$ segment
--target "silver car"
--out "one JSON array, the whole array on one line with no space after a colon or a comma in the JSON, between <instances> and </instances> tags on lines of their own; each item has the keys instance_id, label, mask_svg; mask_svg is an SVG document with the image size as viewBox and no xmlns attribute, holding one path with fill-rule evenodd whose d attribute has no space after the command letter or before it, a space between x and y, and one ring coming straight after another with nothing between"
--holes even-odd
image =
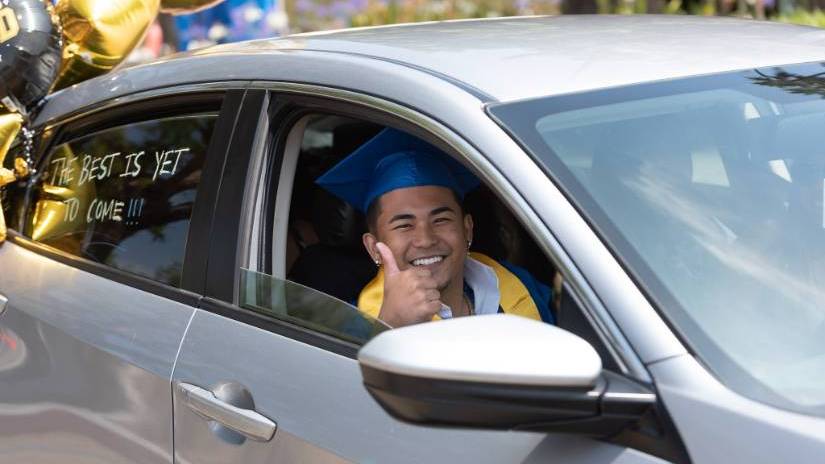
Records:
<instances>
[{"instance_id":1,"label":"silver car","mask_svg":"<svg viewBox=\"0 0 825 464\"><path fill-rule=\"evenodd\" d=\"M2 201L11 234L0 253L0 461L25 463L428 462L701 463L823 462L825 454L825 163L825 30L772 23L689 17L598 17L476 20L348 30L215 47L112 73L51 95L8 158L29 157L38 169L28 180L5 188ZM349 304L376 270L359 243L364 218L316 186L316 177L384 127L394 127L433 143L474 171L484 184L465 205L476 219L475 249L520 265L555 290L551 325L505 315L462 318L389 330Z\"/></svg>"}]
</instances>

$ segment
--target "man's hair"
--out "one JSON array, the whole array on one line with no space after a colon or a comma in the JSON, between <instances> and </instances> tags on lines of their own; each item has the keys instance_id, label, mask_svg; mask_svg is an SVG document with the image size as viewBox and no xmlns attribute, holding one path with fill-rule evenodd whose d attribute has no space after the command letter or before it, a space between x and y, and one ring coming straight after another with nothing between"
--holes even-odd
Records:
<instances>
[{"instance_id":1,"label":"man's hair","mask_svg":"<svg viewBox=\"0 0 825 464\"><path fill-rule=\"evenodd\" d=\"M380 202L381 198L379 195L368 207L366 213L366 222L368 230L371 234L376 235L377 227L377 219L381 212ZM453 190L449 189L459 208L459 217L463 218L465 214L465 210L463 202Z\"/></svg>"}]
</instances>

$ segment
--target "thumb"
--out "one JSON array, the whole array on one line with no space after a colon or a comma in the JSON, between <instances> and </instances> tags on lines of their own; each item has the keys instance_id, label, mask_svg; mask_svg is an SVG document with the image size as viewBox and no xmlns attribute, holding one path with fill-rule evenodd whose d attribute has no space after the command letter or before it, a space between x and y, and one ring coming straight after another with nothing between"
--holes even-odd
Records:
<instances>
[{"instance_id":1,"label":"thumb","mask_svg":"<svg viewBox=\"0 0 825 464\"><path fill-rule=\"evenodd\" d=\"M400 272L397 264L393 254L387 245L381 242L377 242L376 247L379 252L381 256L382 262L384 266L385 276L390 275L394 275Z\"/></svg>"}]
</instances>

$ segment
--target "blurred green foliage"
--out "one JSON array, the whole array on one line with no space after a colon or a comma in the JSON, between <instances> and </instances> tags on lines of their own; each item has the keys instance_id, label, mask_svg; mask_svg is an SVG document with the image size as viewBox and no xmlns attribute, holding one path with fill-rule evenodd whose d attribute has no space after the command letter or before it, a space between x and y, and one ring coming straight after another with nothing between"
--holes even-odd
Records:
<instances>
[{"instance_id":1,"label":"blurred green foliage","mask_svg":"<svg viewBox=\"0 0 825 464\"><path fill-rule=\"evenodd\" d=\"M809 11L801 8L797 8L786 14L779 15L777 19L782 22L819 27L825 27L825 12L817 8L812 11Z\"/></svg>"},{"instance_id":2,"label":"blurred green foliage","mask_svg":"<svg viewBox=\"0 0 825 464\"><path fill-rule=\"evenodd\" d=\"M412 22L525 15L561 14L560 0L287 0L286 5L291 24L300 31L320 30L338 27L357 27Z\"/></svg>"},{"instance_id":3,"label":"blurred green foliage","mask_svg":"<svg viewBox=\"0 0 825 464\"><path fill-rule=\"evenodd\" d=\"M726 15L760 19L769 19L798 24L825 27L825 0L286 0L286 7L294 33L337 28L371 26L400 23L472 18L531 15L550 15L572 13L632 14L656 13L661 14Z\"/></svg>"},{"instance_id":4,"label":"blurred green foliage","mask_svg":"<svg viewBox=\"0 0 825 464\"><path fill-rule=\"evenodd\" d=\"M484 0L480 1L458 0L437 1L425 0L403 1L390 1L386 2L371 0L366 9L357 13L351 17L351 26L355 27L408 22L432 21L453 19L510 16L530 14L558 14L558 7L552 2L532 2L535 4L522 3L505 0Z\"/></svg>"}]
</instances>

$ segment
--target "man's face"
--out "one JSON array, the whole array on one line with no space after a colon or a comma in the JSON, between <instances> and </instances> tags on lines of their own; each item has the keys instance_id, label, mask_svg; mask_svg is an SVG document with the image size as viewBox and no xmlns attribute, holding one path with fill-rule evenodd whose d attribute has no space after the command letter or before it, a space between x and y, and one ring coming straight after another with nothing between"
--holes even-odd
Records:
<instances>
[{"instance_id":1,"label":"man's face","mask_svg":"<svg viewBox=\"0 0 825 464\"><path fill-rule=\"evenodd\" d=\"M430 270L441 292L456 281L457 276L463 275L463 268L468 242L472 236L472 218L468 215L462 217L462 211L453 194L448 188L436 186L420 186L394 190L383 195L378 200L379 213L376 221L374 239L365 238L365 242L370 253L374 258L379 256L374 243L380 241L387 245L393 253L401 271L414 266Z\"/></svg>"}]
</instances>

